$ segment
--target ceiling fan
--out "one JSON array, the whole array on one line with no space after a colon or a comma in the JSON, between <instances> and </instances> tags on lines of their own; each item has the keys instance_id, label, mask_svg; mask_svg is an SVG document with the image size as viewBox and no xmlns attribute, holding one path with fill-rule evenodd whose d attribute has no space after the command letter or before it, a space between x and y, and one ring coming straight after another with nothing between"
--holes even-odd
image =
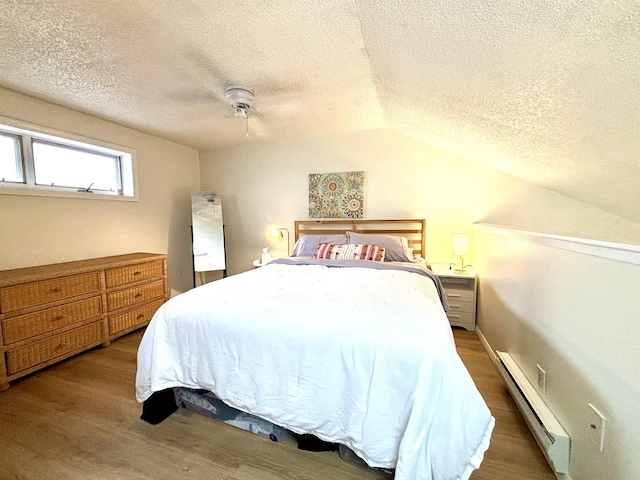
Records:
<instances>
[{"instance_id":1,"label":"ceiling fan","mask_svg":"<svg viewBox=\"0 0 640 480\"><path fill-rule=\"evenodd\" d=\"M246 118L246 132L245 136L249 138L249 117L255 115L256 111L253 106L255 98L254 91L247 87L236 85L228 85L225 90L225 97L231 106L236 117Z\"/></svg>"},{"instance_id":2,"label":"ceiling fan","mask_svg":"<svg viewBox=\"0 0 640 480\"><path fill-rule=\"evenodd\" d=\"M301 86L284 78L272 78L268 72L255 70L238 63L235 58L223 62L199 51L187 51L184 58L188 61L184 70L190 74L180 76L181 89L169 95L183 107L187 104L197 104L199 117L214 118L218 122L227 124L226 129L231 125L227 121L233 117L242 119L245 124L245 135L260 138L270 137L280 124L302 113L304 106L300 101Z\"/></svg>"}]
</instances>

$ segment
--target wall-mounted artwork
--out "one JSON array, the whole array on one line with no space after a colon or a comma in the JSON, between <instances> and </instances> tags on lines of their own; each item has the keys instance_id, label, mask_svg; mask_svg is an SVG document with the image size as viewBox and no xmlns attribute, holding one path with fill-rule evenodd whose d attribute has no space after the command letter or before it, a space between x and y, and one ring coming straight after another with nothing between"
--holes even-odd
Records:
<instances>
[{"instance_id":1,"label":"wall-mounted artwork","mask_svg":"<svg viewBox=\"0 0 640 480\"><path fill-rule=\"evenodd\" d=\"M363 194L364 178L364 172L344 172L346 173L309 174L309 218L363 218L364 208Z\"/></svg>"}]
</instances>

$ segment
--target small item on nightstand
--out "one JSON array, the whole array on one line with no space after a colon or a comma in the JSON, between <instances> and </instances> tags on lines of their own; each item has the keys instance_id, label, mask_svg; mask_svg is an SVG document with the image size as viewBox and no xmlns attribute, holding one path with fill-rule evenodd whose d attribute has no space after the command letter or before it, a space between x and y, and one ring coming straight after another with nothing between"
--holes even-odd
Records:
<instances>
[{"instance_id":1,"label":"small item on nightstand","mask_svg":"<svg viewBox=\"0 0 640 480\"><path fill-rule=\"evenodd\" d=\"M262 250L261 261L261 262L263 265L269 262L270 260L270 254L268 251L268 247L266 247Z\"/></svg>"},{"instance_id":2,"label":"small item on nightstand","mask_svg":"<svg viewBox=\"0 0 640 480\"><path fill-rule=\"evenodd\" d=\"M469 255L469 234L466 232L453 232L453 251L454 255L460 257L460 268L455 268L453 273L460 274L467 274L468 272L464 263L464 256Z\"/></svg>"}]
</instances>

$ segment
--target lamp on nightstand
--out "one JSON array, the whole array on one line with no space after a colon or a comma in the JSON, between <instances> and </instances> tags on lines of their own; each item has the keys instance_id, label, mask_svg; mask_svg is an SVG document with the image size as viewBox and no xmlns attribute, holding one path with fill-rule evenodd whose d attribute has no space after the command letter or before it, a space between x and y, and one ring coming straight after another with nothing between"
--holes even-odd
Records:
<instances>
[{"instance_id":1,"label":"lamp on nightstand","mask_svg":"<svg viewBox=\"0 0 640 480\"><path fill-rule=\"evenodd\" d=\"M274 238L278 239L279 240L283 240L284 236L285 232L286 234L287 249L286 247L287 256L289 256L289 230L283 227L277 227L279 228L274 228L269 231L270 235Z\"/></svg>"},{"instance_id":2,"label":"lamp on nightstand","mask_svg":"<svg viewBox=\"0 0 640 480\"><path fill-rule=\"evenodd\" d=\"M464 256L469 255L469 234L466 232L453 232L453 252L455 256L460 256L460 268L456 268L453 273L460 274L465 274L469 271L465 268L464 261Z\"/></svg>"}]
</instances>

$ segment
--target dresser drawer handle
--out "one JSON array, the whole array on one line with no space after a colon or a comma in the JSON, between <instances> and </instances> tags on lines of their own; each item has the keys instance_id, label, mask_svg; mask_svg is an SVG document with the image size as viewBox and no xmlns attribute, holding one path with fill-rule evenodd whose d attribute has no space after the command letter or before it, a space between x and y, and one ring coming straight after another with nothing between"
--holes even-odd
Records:
<instances>
[{"instance_id":1,"label":"dresser drawer handle","mask_svg":"<svg viewBox=\"0 0 640 480\"><path fill-rule=\"evenodd\" d=\"M142 293L137 293L135 296L135 298L138 298L142 296Z\"/></svg>"},{"instance_id":2,"label":"dresser drawer handle","mask_svg":"<svg viewBox=\"0 0 640 480\"><path fill-rule=\"evenodd\" d=\"M447 297L456 298L458 298L462 296L459 294L447 294Z\"/></svg>"},{"instance_id":3,"label":"dresser drawer handle","mask_svg":"<svg viewBox=\"0 0 640 480\"><path fill-rule=\"evenodd\" d=\"M461 317L458 315L448 315L449 318L453 318L458 319Z\"/></svg>"},{"instance_id":4,"label":"dresser drawer handle","mask_svg":"<svg viewBox=\"0 0 640 480\"><path fill-rule=\"evenodd\" d=\"M56 322L64 319L64 316L63 315L59 315L54 318L53 319L54 322Z\"/></svg>"},{"instance_id":5,"label":"dresser drawer handle","mask_svg":"<svg viewBox=\"0 0 640 480\"><path fill-rule=\"evenodd\" d=\"M139 320L144 318L144 314L140 314L136 317L137 319L138 320Z\"/></svg>"},{"instance_id":6,"label":"dresser drawer handle","mask_svg":"<svg viewBox=\"0 0 640 480\"><path fill-rule=\"evenodd\" d=\"M451 304L449 305L450 309L458 309L462 307L459 305Z\"/></svg>"},{"instance_id":7,"label":"dresser drawer handle","mask_svg":"<svg viewBox=\"0 0 640 480\"><path fill-rule=\"evenodd\" d=\"M143 272L139 271L135 271L133 274L134 276L139 275Z\"/></svg>"},{"instance_id":8,"label":"dresser drawer handle","mask_svg":"<svg viewBox=\"0 0 640 480\"><path fill-rule=\"evenodd\" d=\"M59 293L61 292L61 288L59 287L54 287L56 288L52 288L49 293Z\"/></svg>"}]
</instances>

